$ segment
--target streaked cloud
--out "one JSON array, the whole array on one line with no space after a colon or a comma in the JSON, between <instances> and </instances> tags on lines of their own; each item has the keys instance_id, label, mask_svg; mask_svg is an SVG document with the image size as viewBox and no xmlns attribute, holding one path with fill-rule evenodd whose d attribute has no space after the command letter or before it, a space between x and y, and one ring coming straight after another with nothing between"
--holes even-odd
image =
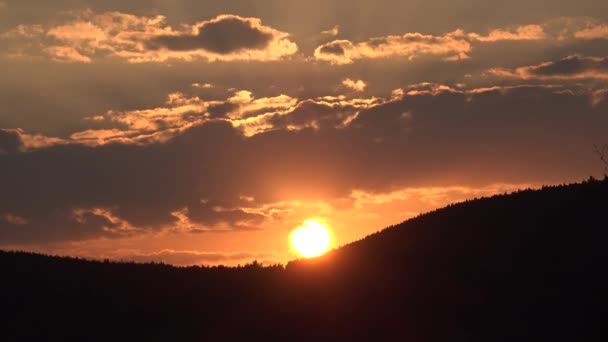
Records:
<instances>
[{"instance_id":1,"label":"streaked cloud","mask_svg":"<svg viewBox=\"0 0 608 342\"><path fill-rule=\"evenodd\" d=\"M590 40L595 39L608 39L608 24L598 24L581 30L574 33L575 38Z\"/></svg>"},{"instance_id":2,"label":"streaked cloud","mask_svg":"<svg viewBox=\"0 0 608 342\"><path fill-rule=\"evenodd\" d=\"M480 35L476 33L469 33L469 36L471 39L483 42L493 42L506 40L517 41L534 40L538 40L546 38L546 36L543 27L539 25L526 25L524 26L520 26L512 30L497 29L492 31L487 35Z\"/></svg>"},{"instance_id":3,"label":"streaked cloud","mask_svg":"<svg viewBox=\"0 0 608 342\"><path fill-rule=\"evenodd\" d=\"M80 53L79 51L72 47L66 46L54 46L43 49L53 60L58 62L73 63L73 62L78 63L89 63L92 61L91 58Z\"/></svg>"},{"instance_id":4,"label":"streaked cloud","mask_svg":"<svg viewBox=\"0 0 608 342\"><path fill-rule=\"evenodd\" d=\"M332 36L336 36L339 34L340 30L340 29L339 25L335 25L334 27L328 30L325 30L321 32L321 34L326 35Z\"/></svg>"},{"instance_id":5,"label":"streaked cloud","mask_svg":"<svg viewBox=\"0 0 608 342\"><path fill-rule=\"evenodd\" d=\"M28 223L26 219L22 217L8 213L7 214L1 215L0 214L0 218L9 224L16 225L24 225Z\"/></svg>"},{"instance_id":6,"label":"streaked cloud","mask_svg":"<svg viewBox=\"0 0 608 342\"><path fill-rule=\"evenodd\" d=\"M560 80L601 79L608 79L608 58L596 57L591 57L576 55L572 55L557 61L546 62L536 65L520 67L515 69L495 68L488 71L489 74L501 77L513 78L530 79L548 80L555 79Z\"/></svg>"},{"instance_id":7,"label":"streaked cloud","mask_svg":"<svg viewBox=\"0 0 608 342\"><path fill-rule=\"evenodd\" d=\"M195 88L199 88L206 89L214 88L214 85L210 83L200 83L196 82L198 83L194 83L191 85Z\"/></svg>"},{"instance_id":8,"label":"streaked cloud","mask_svg":"<svg viewBox=\"0 0 608 342\"><path fill-rule=\"evenodd\" d=\"M414 59L421 56L440 56L447 60L460 60L470 58L467 54L471 51L471 46L469 42L461 37L458 31L441 36L427 35L419 33L407 33L402 36L391 36L379 37L356 43L346 40L336 40L320 46L315 50L314 55L316 59L330 62L333 64L349 64L358 59L375 58L404 57L410 59Z\"/></svg>"}]
</instances>

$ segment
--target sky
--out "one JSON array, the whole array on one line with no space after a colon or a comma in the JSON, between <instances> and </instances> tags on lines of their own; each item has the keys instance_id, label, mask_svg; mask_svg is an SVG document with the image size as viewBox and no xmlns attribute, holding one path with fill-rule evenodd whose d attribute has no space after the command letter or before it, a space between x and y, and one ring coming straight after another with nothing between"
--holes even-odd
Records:
<instances>
[{"instance_id":1,"label":"sky","mask_svg":"<svg viewBox=\"0 0 608 342\"><path fill-rule=\"evenodd\" d=\"M265 0L167 0L145 1L123 0L1 0L0 9L0 248L93 258L163 262L179 265L207 264L280 263L296 258L287 241L290 231L312 217L331 227L338 247L422 213L456 202L530 187L573 182L604 175L602 165L593 148L608 143L608 3L604 0L512 0L411 0Z\"/></svg>"}]
</instances>

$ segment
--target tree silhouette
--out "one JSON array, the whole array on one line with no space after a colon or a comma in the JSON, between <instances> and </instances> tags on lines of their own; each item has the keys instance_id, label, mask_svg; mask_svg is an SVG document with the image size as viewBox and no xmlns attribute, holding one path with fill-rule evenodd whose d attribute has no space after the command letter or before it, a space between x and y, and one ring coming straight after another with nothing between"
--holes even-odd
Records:
<instances>
[{"instance_id":1,"label":"tree silhouette","mask_svg":"<svg viewBox=\"0 0 608 342\"><path fill-rule=\"evenodd\" d=\"M333 251L322 257L266 267L257 261L238 267L213 266L176 267L161 263L144 264L51 257L30 253L0 252L0 291L2 340L19 341L64 339L87 341L130 340L134 341L329 340L462 341L592 341L605 332L605 293L608 286L607 260L608 182L607 178L566 186L549 186L455 204L416 217Z\"/></svg>"},{"instance_id":2,"label":"tree silhouette","mask_svg":"<svg viewBox=\"0 0 608 342\"><path fill-rule=\"evenodd\" d=\"M595 152L598 156L604 167L604 175L608 177L608 144L606 144L602 146L594 145L594 148Z\"/></svg>"}]
</instances>

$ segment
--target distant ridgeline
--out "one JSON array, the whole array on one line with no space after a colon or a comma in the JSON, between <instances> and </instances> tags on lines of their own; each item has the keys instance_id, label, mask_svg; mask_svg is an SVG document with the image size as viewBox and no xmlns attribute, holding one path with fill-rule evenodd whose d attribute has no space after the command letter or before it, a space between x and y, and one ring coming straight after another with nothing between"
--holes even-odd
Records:
<instances>
[{"instance_id":1,"label":"distant ridgeline","mask_svg":"<svg viewBox=\"0 0 608 342\"><path fill-rule=\"evenodd\" d=\"M462 341L580 341L605 340L608 284L608 179L565 186L546 187L541 190L529 190L451 205L389 228L316 259L293 261L286 266L262 267L256 263L239 268L203 267L176 268L169 265L97 262L24 253L0 252L2 327L3 341L69 339L115 341L219 341L236 339L261 340L345 340Z\"/></svg>"}]
</instances>

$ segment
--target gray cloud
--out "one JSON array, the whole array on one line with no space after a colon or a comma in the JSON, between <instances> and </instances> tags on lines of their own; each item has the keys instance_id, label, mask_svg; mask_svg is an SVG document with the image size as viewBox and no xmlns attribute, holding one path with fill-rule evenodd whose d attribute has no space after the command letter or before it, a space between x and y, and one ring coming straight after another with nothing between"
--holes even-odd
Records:
<instances>
[{"instance_id":1,"label":"gray cloud","mask_svg":"<svg viewBox=\"0 0 608 342\"><path fill-rule=\"evenodd\" d=\"M324 45L319 49L320 53L325 54L341 56L344 56L345 52L344 48L342 46L343 43L339 41L335 41Z\"/></svg>"},{"instance_id":2,"label":"gray cloud","mask_svg":"<svg viewBox=\"0 0 608 342\"><path fill-rule=\"evenodd\" d=\"M531 74L542 76L569 76L578 74L589 73L589 72L601 74L608 73L608 58L595 58L576 56L570 56L556 62L552 62L531 68L530 70Z\"/></svg>"},{"instance_id":3,"label":"gray cloud","mask_svg":"<svg viewBox=\"0 0 608 342\"><path fill-rule=\"evenodd\" d=\"M577 55L572 55L557 61L547 62L536 65L521 67L512 70L500 68L491 69L489 73L499 76L512 77L526 79L582 79L608 79L608 58L596 57L588 57Z\"/></svg>"},{"instance_id":4,"label":"gray cloud","mask_svg":"<svg viewBox=\"0 0 608 342\"><path fill-rule=\"evenodd\" d=\"M166 142L139 146L114 143L96 147L77 145L58 145L27 152L0 155L0 208L7 214L22 218L28 223L19 225L0 220L0 243L78 240L103 236L123 236L175 227L181 233L211 232L262 227L269 214L254 208L286 200L344 198L356 189L375 192L423 184L489 184L497 181L532 182L583 178L593 173L595 162L591 147L605 137L607 102L602 100L592 104L592 93L585 89L550 86L528 86L459 90L444 86L426 86L396 91L393 98L375 102L362 99L313 99L303 101L292 110L271 115L268 122L276 128L248 137L227 121L213 121L189 128ZM243 194L255 198L254 203L243 203Z\"/></svg>"},{"instance_id":5,"label":"gray cloud","mask_svg":"<svg viewBox=\"0 0 608 342\"><path fill-rule=\"evenodd\" d=\"M235 16L227 16L220 19L204 23L196 28L196 35L163 35L153 38L148 44L153 47L158 46L165 47L170 50L183 51L201 49L220 54L227 54L236 52L245 49L265 49L273 38L273 34L262 30L251 21Z\"/></svg>"},{"instance_id":6,"label":"gray cloud","mask_svg":"<svg viewBox=\"0 0 608 342\"><path fill-rule=\"evenodd\" d=\"M3 154L15 153L19 151L22 145L19 133L17 131L4 129L0 129L0 155Z\"/></svg>"}]
</instances>

